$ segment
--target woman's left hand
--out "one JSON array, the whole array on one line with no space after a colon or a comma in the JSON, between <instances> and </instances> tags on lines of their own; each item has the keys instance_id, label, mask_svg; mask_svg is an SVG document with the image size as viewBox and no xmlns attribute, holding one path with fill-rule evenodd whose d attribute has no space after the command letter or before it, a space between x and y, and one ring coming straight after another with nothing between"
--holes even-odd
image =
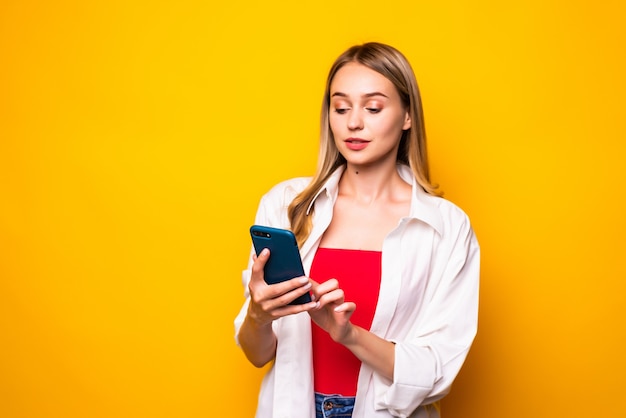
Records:
<instances>
[{"instance_id":1,"label":"woman's left hand","mask_svg":"<svg viewBox=\"0 0 626 418\"><path fill-rule=\"evenodd\" d=\"M350 322L350 317L356 309L356 304L352 302L345 302L343 290L339 288L338 280L332 279L319 284L312 280L312 294L319 305L307 311L314 322L328 333L334 341L343 345L347 348L360 360L371 367L377 372L388 379L393 380L395 360L395 344L380 337Z\"/></svg>"},{"instance_id":2,"label":"woman's left hand","mask_svg":"<svg viewBox=\"0 0 626 418\"><path fill-rule=\"evenodd\" d=\"M321 283L312 282L312 293L319 306L309 311L310 316L315 323L323 329L328 332L332 339L337 342L343 344L349 341L355 330L353 325L350 321L350 317L356 308L356 304L352 302L345 302L343 290L339 288L338 280L334 279L330 279L325 282Z\"/></svg>"}]
</instances>

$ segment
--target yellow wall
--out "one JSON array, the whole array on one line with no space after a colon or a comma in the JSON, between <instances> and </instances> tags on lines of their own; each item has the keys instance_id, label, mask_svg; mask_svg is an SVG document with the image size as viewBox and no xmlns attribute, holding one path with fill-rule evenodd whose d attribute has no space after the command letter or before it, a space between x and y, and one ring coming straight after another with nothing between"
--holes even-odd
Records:
<instances>
[{"instance_id":1,"label":"yellow wall","mask_svg":"<svg viewBox=\"0 0 626 418\"><path fill-rule=\"evenodd\" d=\"M265 2L150 1L4 0L0 5L0 417L174 417L251 416L262 371L248 365L234 343L232 321L243 299L239 279L249 248L248 231L260 195L276 182L292 176L312 174L315 158L319 105L326 71L337 54L353 43L374 39L398 46L412 61L423 92L434 177L452 199L470 214L484 251L479 338L452 392L442 405L447 418L626 416L623 392L625 324L625 127L626 85L624 6L618 1L533 0L513 3L491 0L433 2L321 1L277 5Z\"/></svg>"}]
</instances>

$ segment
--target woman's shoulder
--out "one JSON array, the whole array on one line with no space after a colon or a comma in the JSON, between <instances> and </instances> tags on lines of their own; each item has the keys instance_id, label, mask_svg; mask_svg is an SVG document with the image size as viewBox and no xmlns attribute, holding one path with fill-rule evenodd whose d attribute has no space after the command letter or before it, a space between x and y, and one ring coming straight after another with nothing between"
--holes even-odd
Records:
<instances>
[{"instance_id":1,"label":"woman's shoulder","mask_svg":"<svg viewBox=\"0 0 626 418\"><path fill-rule=\"evenodd\" d=\"M467 213L456 203L446 198L429 194L425 192L420 192L418 199L431 214L435 212L437 213L436 218L439 218L438 222L446 230L464 229L470 227L471 222Z\"/></svg>"},{"instance_id":2,"label":"woman's shoulder","mask_svg":"<svg viewBox=\"0 0 626 418\"><path fill-rule=\"evenodd\" d=\"M462 218L466 218L467 216L466 212L456 203L446 197L430 195L427 197L444 213L454 216Z\"/></svg>"},{"instance_id":3,"label":"woman's shoulder","mask_svg":"<svg viewBox=\"0 0 626 418\"><path fill-rule=\"evenodd\" d=\"M262 197L257 214L256 223L277 227L288 228L289 224L288 217L288 207L293 200L311 181L311 177L299 177L282 181L269 189Z\"/></svg>"},{"instance_id":4,"label":"woman's shoulder","mask_svg":"<svg viewBox=\"0 0 626 418\"><path fill-rule=\"evenodd\" d=\"M442 195L432 194L419 185L417 180L410 168L405 165L400 165L398 171L405 181L414 185L412 191L414 199L413 213L418 217L423 216L433 221L433 223L438 224L449 222L456 223L460 222L465 224L469 220L467 215L462 208L452 201Z\"/></svg>"},{"instance_id":5,"label":"woman's shoulder","mask_svg":"<svg viewBox=\"0 0 626 418\"><path fill-rule=\"evenodd\" d=\"M288 206L294 198L304 190L309 184L311 180L311 177L296 177L279 182L269 189L262 197L262 203L266 205L282 207Z\"/></svg>"}]
</instances>

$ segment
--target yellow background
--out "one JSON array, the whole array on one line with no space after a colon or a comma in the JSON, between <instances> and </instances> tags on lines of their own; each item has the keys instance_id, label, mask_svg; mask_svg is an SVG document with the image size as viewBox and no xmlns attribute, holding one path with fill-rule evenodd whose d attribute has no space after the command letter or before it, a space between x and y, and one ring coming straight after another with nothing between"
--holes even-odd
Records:
<instances>
[{"instance_id":1,"label":"yellow background","mask_svg":"<svg viewBox=\"0 0 626 418\"><path fill-rule=\"evenodd\" d=\"M434 179L470 215L483 250L479 337L443 409L446 418L619 417L626 415L623 380L625 372L625 171L626 107L624 7L620 1L533 0L513 3L493 0L453 1L273 2L5 0L0 4L0 417L167 417L252 416L262 371L249 366L234 343L232 321L243 299L240 277L249 249L248 230L261 194L280 179L313 173L321 96L327 70L336 56L351 44L376 40L396 45L411 60L422 89Z\"/></svg>"}]
</instances>

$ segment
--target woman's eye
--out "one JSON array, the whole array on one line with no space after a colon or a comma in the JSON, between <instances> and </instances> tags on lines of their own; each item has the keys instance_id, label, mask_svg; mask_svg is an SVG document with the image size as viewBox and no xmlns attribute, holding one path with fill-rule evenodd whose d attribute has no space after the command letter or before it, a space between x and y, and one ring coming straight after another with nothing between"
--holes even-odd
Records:
<instances>
[{"instance_id":1,"label":"woman's eye","mask_svg":"<svg viewBox=\"0 0 626 418\"><path fill-rule=\"evenodd\" d=\"M335 108L335 112L339 114L344 114L349 110L346 108Z\"/></svg>"},{"instance_id":2,"label":"woman's eye","mask_svg":"<svg viewBox=\"0 0 626 418\"><path fill-rule=\"evenodd\" d=\"M375 113L374 114L378 113L383 109L377 108L366 108L367 111L371 113Z\"/></svg>"}]
</instances>

